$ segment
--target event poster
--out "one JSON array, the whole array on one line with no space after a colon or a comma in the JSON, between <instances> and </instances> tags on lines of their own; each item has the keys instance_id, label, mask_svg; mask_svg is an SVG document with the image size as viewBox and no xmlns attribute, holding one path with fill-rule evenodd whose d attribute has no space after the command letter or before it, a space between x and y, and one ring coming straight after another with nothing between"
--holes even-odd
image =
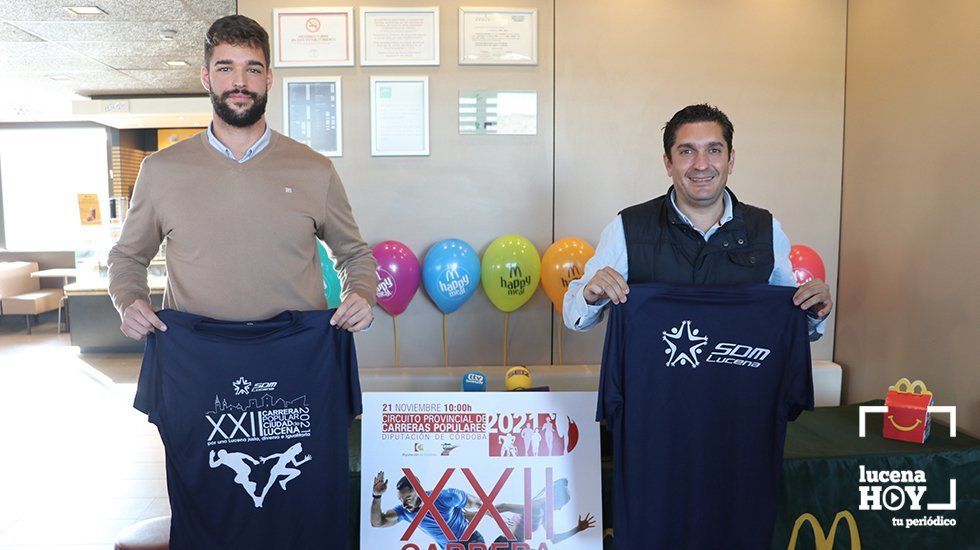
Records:
<instances>
[{"instance_id":1,"label":"event poster","mask_svg":"<svg viewBox=\"0 0 980 550\"><path fill-rule=\"evenodd\" d=\"M602 548L599 429L594 419L596 392L369 393L363 395L361 484L360 499L361 547L376 550L545 550L555 548L566 550Z\"/></svg>"}]
</instances>

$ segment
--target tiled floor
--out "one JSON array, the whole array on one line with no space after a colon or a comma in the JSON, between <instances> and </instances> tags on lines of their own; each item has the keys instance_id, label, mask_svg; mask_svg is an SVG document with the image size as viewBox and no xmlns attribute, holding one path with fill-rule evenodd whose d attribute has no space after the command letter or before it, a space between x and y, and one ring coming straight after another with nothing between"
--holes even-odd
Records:
<instances>
[{"instance_id":1,"label":"tiled floor","mask_svg":"<svg viewBox=\"0 0 980 550\"><path fill-rule=\"evenodd\" d=\"M41 323L29 337L20 319L4 319L0 324L0 548L111 549L117 532L137 520L169 514L165 481L164 452L155 427L148 423L145 416L131 407L141 358L138 354L81 355L69 343L68 334L57 335L55 322Z\"/></svg>"}]
</instances>

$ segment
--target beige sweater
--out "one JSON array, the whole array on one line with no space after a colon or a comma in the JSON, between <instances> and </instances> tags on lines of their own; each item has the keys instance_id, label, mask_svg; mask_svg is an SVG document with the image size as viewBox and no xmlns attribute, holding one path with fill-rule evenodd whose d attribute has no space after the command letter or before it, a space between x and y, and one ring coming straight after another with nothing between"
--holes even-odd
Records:
<instances>
[{"instance_id":1,"label":"beige sweater","mask_svg":"<svg viewBox=\"0 0 980 550\"><path fill-rule=\"evenodd\" d=\"M376 265L370 249L361 238L344 189L331 161L292 139L272 131L270 144L253 158L241 164L222 155L209 144L205 132L149 156L142 164L121 237L109 254L109 293L119 314L136 299L148 299L147 267L165 237L168 275L163 307L225 320L237 321L265 319L285 310L322 310L327 308L315 242L317 236L327 244L343 284L342 298L355 291L374 305L377 280Z\"/></svg>"}]
</instances>

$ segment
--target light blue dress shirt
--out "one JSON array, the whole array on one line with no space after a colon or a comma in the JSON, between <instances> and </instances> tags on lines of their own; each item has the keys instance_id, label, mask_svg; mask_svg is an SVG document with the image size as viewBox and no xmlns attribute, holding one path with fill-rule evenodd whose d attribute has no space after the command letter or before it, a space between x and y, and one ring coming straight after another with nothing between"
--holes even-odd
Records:
<instances>
[{"instance_id":1,"label":"light blue dress shirt","mask_svg":"<svg viewBox=\"0 0 980 550\"><path fill-rule=\"evenodd\" d=\"M586 331L602 320L604 309L610 302L608 298L600 300L594 305L586 304L583 292L586 283L591 280L599 269L608 266L613 268L628 281L628 261L625 234L621 216L617 215L615 219L603 229L595 255L586 263L584 276L570 283L563 302L563 319L566 326L574 331ZM773 217L773 243L774 267L768 281L770 285L796 287L797 284L789 257L791 245L778 220ZM733 219L733 207L729 192L725 190L723 197L724 213L717 223L706 231L702 231L696 228L689 218L678 209L674 200L674 193L672 189L669 196L672 205L682 221L701 233L706 241L723 225ZM808 316L811 342L823 336L826 319L820 321Z\"/></svg>"},{"instance_id":2,"label":"light blue dress shirt","mask_svg":"<svg viewBox=\"0 0 980 550\"><path fill-rule=\"evenodd\" d=\"M251 159L265 148L269 144L271 137L271 130L267 123L264 133L260 137L246 152L241 159L236 159L232 151L217 139L212 130L210 123L206 131L209 143L217 150L230 159L235 160L239 163L243 163Z\"/></svg>"}]
</instances>

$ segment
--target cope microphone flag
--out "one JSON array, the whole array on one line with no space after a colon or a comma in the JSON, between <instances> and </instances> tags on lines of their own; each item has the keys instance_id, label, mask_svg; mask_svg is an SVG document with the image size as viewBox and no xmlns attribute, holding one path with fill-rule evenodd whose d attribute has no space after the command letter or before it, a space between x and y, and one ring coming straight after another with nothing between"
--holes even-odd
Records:
<instances>
[{"instance_id":1,"label":"cope microphone flag","mask_svg":"<svg viewBox=\"0 0 980 550\"><path fill-rule=\"evenodd\" d=\"M470 371L463 375L461 382L461 391L466 392L486 392L486 376L482 372L476 371Z\"/></svg>"}]
</instances>

